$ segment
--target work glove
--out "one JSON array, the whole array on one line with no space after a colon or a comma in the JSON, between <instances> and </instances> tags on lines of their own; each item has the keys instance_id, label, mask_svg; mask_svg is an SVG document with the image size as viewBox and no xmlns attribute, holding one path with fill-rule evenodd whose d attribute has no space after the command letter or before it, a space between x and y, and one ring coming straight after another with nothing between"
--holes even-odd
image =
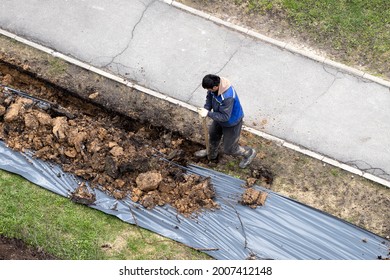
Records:
<instances>
[{"instance_id":1,"label":"work glove","mask_svg":"<svg viewBox=\"0 0 390 280\"><path fill-rule=\"evenodd\" d=\"M207 117L209 111L207 109L203 108L198 108L197 111L200 116L200 117L204 118Z\"/></svg>"}]
</instances>

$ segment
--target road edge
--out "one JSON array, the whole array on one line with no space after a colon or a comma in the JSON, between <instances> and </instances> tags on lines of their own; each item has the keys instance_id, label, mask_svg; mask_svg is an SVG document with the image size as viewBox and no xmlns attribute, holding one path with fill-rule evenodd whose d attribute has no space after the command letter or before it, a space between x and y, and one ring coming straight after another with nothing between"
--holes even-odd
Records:
<instances>
[{"instance_id":1,"label":"road edge","mask_svg":"<svg viewBox=\"0 0 390 280\"><path fill-rule=\"evenodd\" d=\"M369 80L376 83L386 87L390 89L390 81L388 81L368 73L346 65L321 56L319 56L311 52L294 47L292 44L281 41L264 35L248 28L237 25L223 20L219 18L207 13L188 6L176 1L172 0L158 0L169 5L213 22L244 34L260 40L266 43L270 44L283 50L285 50L295 54L300 55L330 67L335 68L341 71L363 79Z\"/></svg>"}]
</instances>

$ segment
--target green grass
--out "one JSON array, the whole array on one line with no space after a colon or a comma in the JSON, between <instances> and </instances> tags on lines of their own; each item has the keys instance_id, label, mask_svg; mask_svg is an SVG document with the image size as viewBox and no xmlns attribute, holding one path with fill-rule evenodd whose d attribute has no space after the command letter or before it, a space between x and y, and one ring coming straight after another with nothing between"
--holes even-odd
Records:
<instances>
[{"instance_id":1,"label":"green grass","mask_svg":"<svg viewBox=\"0 0 390 280\"><path fill-rule=\"evenodd\" d=\"M332 168L330 171L331 175L335 177L341 176L340 175L340 170L337 168Z\"/></svg>"},{"instance_id":2,"label":"green grass","mask_svg":"<svg viewBox=\"0 0 390 280\"><path fill-rule=\"evenodd\" d=\"M249 12L262 14L267 13L280 16L287 19L291 22L290 28L308 37L319 46L327 49L331 49L330 53L336 54L344 63L362 65L366 66L379 75L384 74L390 75L389 71L390 59L390 0L384 0L276 0L231 0L237 4L245 3Z\"/></svg>"},{"instance_id":3,"label":"green grass","mask_svg":"<svg viewBox=\"0 0 390 280\"><path fill-rule=\"evenodd\" d=\"M50 58L48 62L49 62L50 68L49 72L54 75L56 75L60 74L65 73L67 68L66 63L62 60L58 58Z\"/></svg>"},{"instance_id":4,"label":"green grass","mask_svg":"<svg viewBox=\"0 0 390 280\"><path fill-rule=\"evenodd\" d=\"M115 217L80 204L75 204L68 199L37 186L16 175L0 170L0 234L24 240L27 244L53 255L60 259L79 260L132 259L136 260L149 259L165 259L169 260L178 259L212 259L206 255L154 233L126 223Z\"/></svg>"}]
</instances>

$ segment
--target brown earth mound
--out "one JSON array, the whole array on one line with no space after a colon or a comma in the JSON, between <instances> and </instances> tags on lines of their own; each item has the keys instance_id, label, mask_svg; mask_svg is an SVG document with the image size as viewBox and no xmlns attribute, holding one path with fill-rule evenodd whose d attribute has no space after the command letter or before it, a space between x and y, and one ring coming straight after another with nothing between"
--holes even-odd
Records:
<instances>
[{"instance_id":1,"label":"brown earth mound","mask_svg":"<svg viewBox=\"0 0 390 280\"><path fill-rule=\"evenodd\" d=\"M169 160L185 164L185 158L181 147L183 140L163 131L156 138L156 130L145 127L139 127L131 131L122 129L115 125L123 122L118 117L101 114L90 116L88 112L74 111L70 108L64 108L35 99L31 99L19 96L9 89L2 88L0 95L0 138L11 148L18 151L33 150L38 158L54 162L62 166L63 170L77 175L91 183L91 187L102 190L117 199L122 199L128 197L149 209L169 203L183 215L188 216L203 209L213 209L219 207L213 200L215 193L210 180L196 175L188 175L179 166L171 164ZM72 194L71 199L76 202L90 204L94 202L94 197L82 183ZM12 77L4 76L3 83L7 83Z\"/></svg>"},{"instance_id":2,"label":"brown earth mound","mask_svg":"<svg viewBox=\"0 0 390 280\"><path fill-rule=\"evenodd\" d=\"M157 205L171 204L179 213L188 216L203 209L212 209L220 207L213 200L215 195L213 187L208 179L186 174L181 167L186 166L187 162L214 165L206 160L193 158L194 151L204 147L198 143L188 140L191 134L183 137L177 132L172 132L166 128L153 126L144 120L157 114L154 110L144 111L134 115L144 117L132 119L131 105L124 116L120 113L110 111L99 103L93 103L100 95L99 91L91 88L85 100L77 95L32 77L4 64L0 64L0 134L0 138L11 148L19 151L32 150L37 158L54 162L60 165L65 172L72 173L90 182L92 188L97 188L118 199L129 198L150 209ZM247 175L255 181L259 179L268 184L272 184L273 175L261 166L254 163L247 170ZM96 199L85 185L80 185L70 196L75 203L91 204ZM177 117L184 122L186 111Z\"/></svg>"}]
</instances>

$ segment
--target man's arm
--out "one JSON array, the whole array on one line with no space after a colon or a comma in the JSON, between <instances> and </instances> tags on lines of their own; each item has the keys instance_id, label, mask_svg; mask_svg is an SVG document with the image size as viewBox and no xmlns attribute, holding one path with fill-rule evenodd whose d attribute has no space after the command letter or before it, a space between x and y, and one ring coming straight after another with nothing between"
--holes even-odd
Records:
<instances>
[{"instance_id":1,"label":"man's arm","mask_svg":"<svg viewBox=\"0 0 390 280\"><path fill-rule=\"evenodd\" d=\"M208 92L207 91L205 106L204 104L204 108L208 110L209 112L212 108L212 93Z\"/></svg>"},{"instance_id":2,"label":"man's arm","mask_svg":"<svg viewBox=\"0 0 390 280\"><path fill-rule=\"evenodd\" d=\"M227 122L230 118L232 113L234 102L234 98L228 98L224 100L223 99L222 105L219 106L219 111L215 112L209 112L208 115L210 118L216 121L221 122Z\"/></svg>"}]
</instances>

